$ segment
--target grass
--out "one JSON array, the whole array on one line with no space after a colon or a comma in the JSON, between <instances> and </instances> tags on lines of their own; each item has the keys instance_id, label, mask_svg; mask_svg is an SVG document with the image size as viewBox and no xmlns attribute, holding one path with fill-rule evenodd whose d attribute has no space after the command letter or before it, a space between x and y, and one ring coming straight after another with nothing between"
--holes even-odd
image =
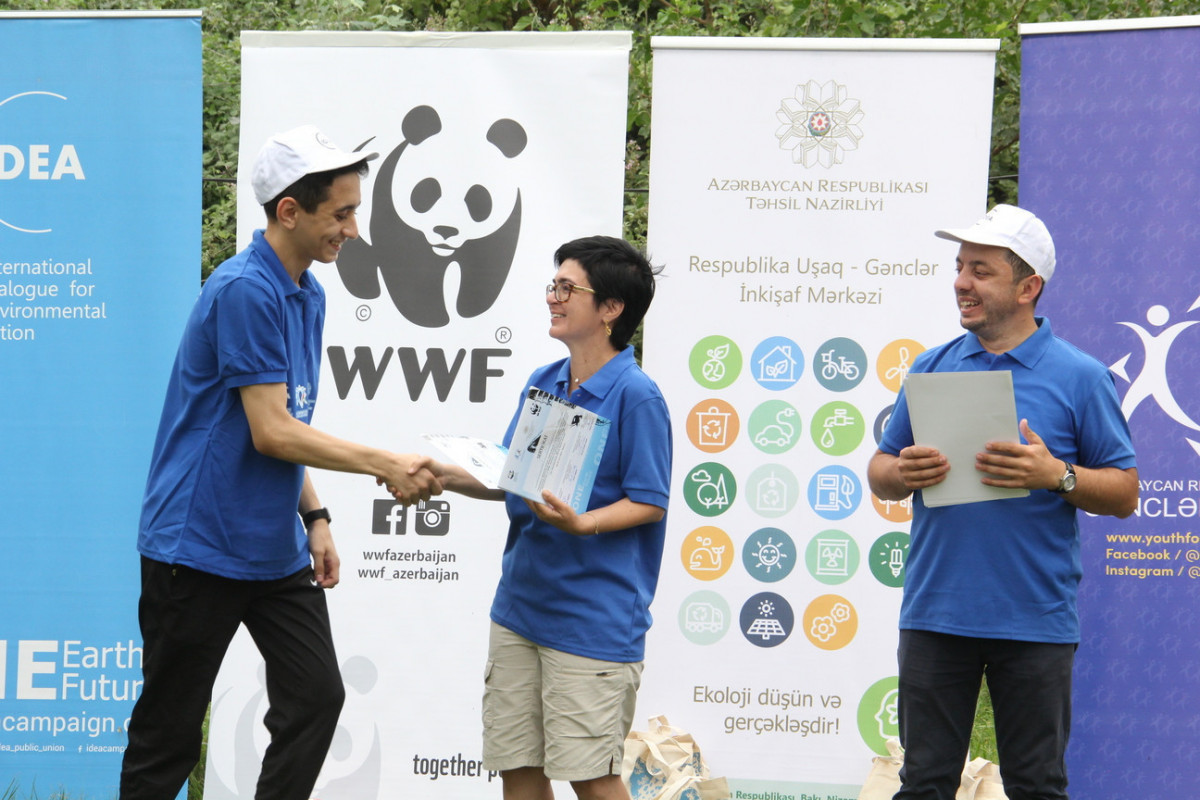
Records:
<instances>
[{"instance_id":1,"label":"grass","mask_svg":"<svg viewBox=\"0 0 1200 800\"><path fill-rule=\"evenodd\" d=\"M211 710L211 705L209 711L206 715L203 725L203 736L199 760L189 777L187 787L187 800L202 800L205 774L207 745Z\"/></svg>"},{"instance_id":2,"label":"grass","mask_svg":"<svg viewBox=\"0 0 1200 800\"><path fill-rule=\"evenodd\" d=\"M998 764L998 758L994 728L994 716L989 692L985 681L982 686L978 702L975 720L970 743L970 754L972 758L982 757Z\"/></svg>"},{"instance_id":3,"label":"grass","mask_svg":"<svg viewBox=\"0 0 1200 800\"><path fill-rule=\"evenodd\" d=\"M30 790L29 795L19 795L18 792L20 788L14 778L0 796L0 800L40 800L35 784ZM46 800L71 800L70 796L62 788L53 792L46 797Z\"/></svg>"},{"instance_id":4,"label":"grass","mask_svg":"<svg viewBox=\"0 0 1200 800\"><path fill-rule=\"evenodd\" d=\"M204 782L209 719L207 714L203 726L203 737L200 757L196 766L188 778L186 800L202 800ZM37 791L36 783L32 786L27 794L21 793L20 787L14 778L0 795L0 800L42 800ZM45 800L89 800L84 796L72 796L65 789L61 788L46 796ZM115 794L111 800L117 800Z\"/></svg>"}]
</instances>

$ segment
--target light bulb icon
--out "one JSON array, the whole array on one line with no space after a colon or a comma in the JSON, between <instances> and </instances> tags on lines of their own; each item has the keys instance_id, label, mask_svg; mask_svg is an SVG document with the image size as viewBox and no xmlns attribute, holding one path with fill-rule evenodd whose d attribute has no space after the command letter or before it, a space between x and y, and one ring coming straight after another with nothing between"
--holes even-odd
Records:
<instances>
[{"instance_id":1,"label":"light bulb icon","mask_svg":"<svg viewBox=\"0 0 1200 800\"><path fill-rule=\"evenodd\" d=\"M903 585L911 541L908 532L893 531L882 536L873 543L871 549L872 554L870 569L875 578L886 586L899 587Z\"/></svg>"}]
</instances>

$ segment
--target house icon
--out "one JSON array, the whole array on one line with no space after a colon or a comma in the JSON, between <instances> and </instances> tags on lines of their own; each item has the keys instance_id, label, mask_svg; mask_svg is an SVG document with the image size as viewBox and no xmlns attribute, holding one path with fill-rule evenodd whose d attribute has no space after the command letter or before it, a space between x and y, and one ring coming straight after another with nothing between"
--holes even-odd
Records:
<instances>
[{"instance_id":1,"label":"house icon","mask_svg":"<svg viewBox=\"0 0 1200 800\"><path fill-rule=\"evenodd\" d=\"M796 374L797 359L792 356L792 346L785 344L778 344L757 360L757 380L761 383L767 383L774 382L792 384L799 378Z\"/></svg>"}]
</instances>

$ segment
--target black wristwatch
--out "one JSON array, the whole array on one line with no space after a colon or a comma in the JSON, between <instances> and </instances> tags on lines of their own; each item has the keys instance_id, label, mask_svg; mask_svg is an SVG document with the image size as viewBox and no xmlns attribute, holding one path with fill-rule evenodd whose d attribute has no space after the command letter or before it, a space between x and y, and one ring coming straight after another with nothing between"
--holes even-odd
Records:
<instances>
[{"instance_id":1,"label":"black wristwatch","mask_svg":"<svg viewBox=\"0 0 1200 800\"><path fill-rule=\"evenodd\" d=\"M302 521L306 530L311 528L312 524L321 518L327 522L331 522L331 514L327 508L322 507L305 512L301 515Z\"/></svg>"},{"instance_id":2,"label":"black wristwatch","mask_svg":"<svg viewBox=\"0 0 1200 800\"><path fill-rule=\"evenodd\" d=\"M1061 478L1057 487L1051 491L1061 494L1066 494L1072 492L1076 487L1076 475L1074 466L1068 462L1064 462L1066 470Z\"/></svg>"}]
</instances>

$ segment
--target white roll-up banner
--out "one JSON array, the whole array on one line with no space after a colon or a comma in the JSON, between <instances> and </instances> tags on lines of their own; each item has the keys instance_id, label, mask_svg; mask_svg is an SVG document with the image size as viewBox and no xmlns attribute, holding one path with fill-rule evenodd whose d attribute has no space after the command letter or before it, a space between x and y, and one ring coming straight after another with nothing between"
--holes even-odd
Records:
<instances>
[{"instance_id":1,"label":"white roll-up banner","mask_svg":"<svg viewBox=\"0 0 1200 800\"><path fill-rule=\"evenodd\" d=\"M655 38L648 250L666 269L645 328L645 370L659 382L670 405L677 443L667 547L649 640L637 721L660 714L695 736L713 773L728 777L734 798L853 800L887 737L895 736L896 640L912 505L874 499L866 483L866 467L901 381L917 354L960 333L952 285L956 245L933 237L935 228L968 225L985 213L996 40L667 39Z\"/></svg>"},{"instance_id":2,"label":"white roll-up banner","mask_svg":"<svg viewBox=\"0 0 1200 800\"><path fill-rule=\"evenodd\" d=\"M313 425L334 435L399 452L431 452L421 434L446 432L500 441L532 369L566 354L548 335L549 317L542 289L553 276L553 253L560 244L583 235L621 233L630 34L247 33L243 37L238 240L243 246L265 219L249 187L249 165L269 134L313 123L339 146L379 151L363 184L359 242L345 248L337 265L313 265L328 295L321 383ZM405 510L368 476L314 472L316 490L333 515L332 528L342 562L342 582L329 596L334 634L347 690L345 711L314 795L325 800L408 797L469 798L499 796L499 778L481 769L481 700L490 608L508 523L502 505L446 494ZM260 658L247 637L239 635L220 676L212 708L205 792L207 799L251 797L267 735L259 720L265 707Z\"/></svg>"}]
</instances>

